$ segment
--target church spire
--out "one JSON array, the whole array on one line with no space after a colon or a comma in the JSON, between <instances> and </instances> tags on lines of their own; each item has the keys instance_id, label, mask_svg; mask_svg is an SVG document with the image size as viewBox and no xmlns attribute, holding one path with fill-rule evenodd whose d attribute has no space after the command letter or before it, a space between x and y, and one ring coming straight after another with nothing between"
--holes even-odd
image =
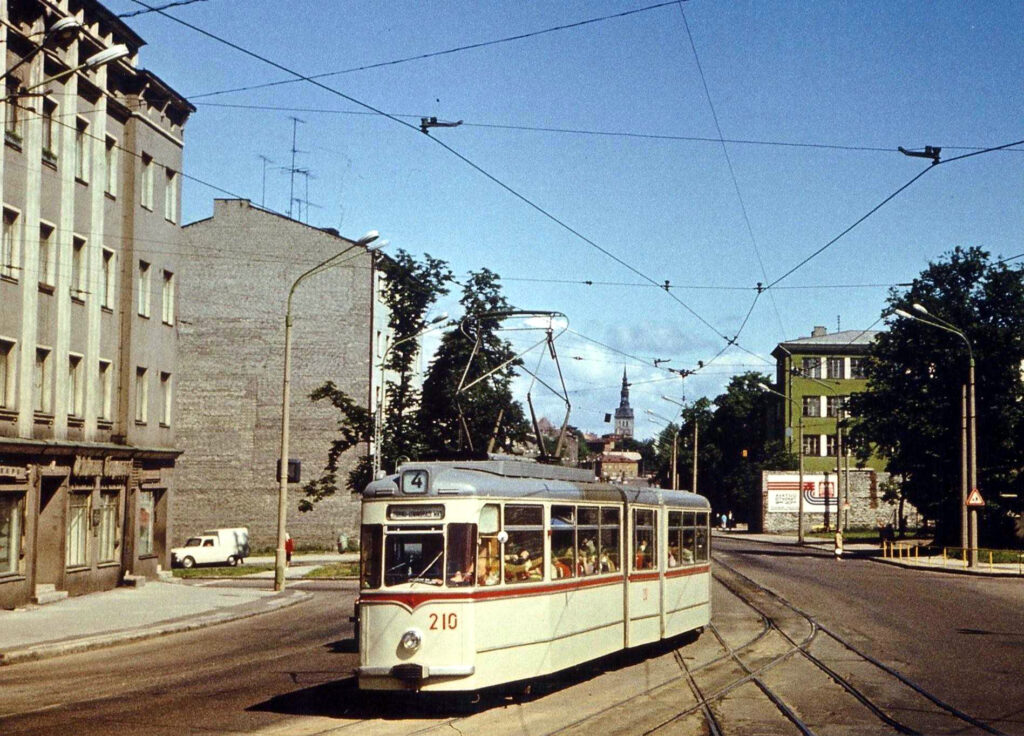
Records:
<instances>
[{"instance_id":1,"label":"church spire","mask_svg":"<svg viewBox=\"0 0 1024 736\"><path fill-rule=\"evenodd\" d=\"M620 393L620 404L615 413L615 434L625 437L632 438L634 433L634 413L629 403L629 387L626 369L624 366L621 392Z\"/></svg>"}]
</instances>

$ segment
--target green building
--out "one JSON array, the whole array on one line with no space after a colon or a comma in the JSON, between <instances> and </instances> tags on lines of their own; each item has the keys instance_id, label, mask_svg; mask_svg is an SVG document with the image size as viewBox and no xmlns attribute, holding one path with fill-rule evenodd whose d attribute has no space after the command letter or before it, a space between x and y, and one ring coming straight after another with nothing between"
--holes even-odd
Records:
<instances>
[{"instance_id":1,"label":"green building","mask_svg":"<svg viewBox=\"0 0 1024 736\"><path fill-rule=\"evenodd\" d=\"M786 401L780 403L776 425L793 453L798 453L797 443L802 419L802 441L805 473L835 473L839 452L837 433L838 416L846 397L853 393L866 390L864 362L869 347L879 332L869 330L847 330L829 334L825 327L815 326L810 335L781 343L771 352L777 363L776 390L788 397ZM885 462L874 457L865 465L868 469L885 470ZM853 454L844 442L842 453L851 468L855 466Z\"/></svg>"}]
</instances>

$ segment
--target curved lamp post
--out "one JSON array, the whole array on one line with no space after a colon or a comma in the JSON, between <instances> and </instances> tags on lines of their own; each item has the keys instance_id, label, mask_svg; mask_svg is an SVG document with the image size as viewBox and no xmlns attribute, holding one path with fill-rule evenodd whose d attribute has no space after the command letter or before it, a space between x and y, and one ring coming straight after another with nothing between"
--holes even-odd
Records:
<instances>
[{"instance_id":1,"label":"curved lamp post","mask_svg":"<svg viewBox=\"0 0 1024 736\"><path fill-rule=\"evenodd\" d=\"M286 555L285 551L287 507L290 403L290 362L292 318L291 314L292 300L297 287L304 279L338 264L338 260L341 256L358 247L366 247L366 252L371 253L385 246L388 241L381 241L373 247L368 246L379 238L378 231L372 230L349 246L300 275L291 286L287 300L285 320L285 343L282 398L282 419L279 482L277 543L275 559L275 591L282 591L285 586L285 567Z\"/></svg>"},{"instance_id":2,"label":"curved lamp post","mask_svg":"<svg viewBox=\"0 0 1024 736\"><path fill-rule=\"evenodd\" d=\"M385 364L388 354L397 346L420 337L448 319L448 313L441 313L424 324L421 330L414 334L391 343L384 351L378 364L381 370L380 396L376 408L374 426L374 450L372 466L372 478L376 479L380 471L381 461L381 447L383 439L383 432L382 428L386 395Z\"/></svg>"},{"instance_id":3,"label":"curved lamp post","mask_svg":"<svg viewBox=\"0 0 1024 736\"><path fill-rule=\"evenodd\" d=\"M771 388L762 382L757 384L761 390L779 397L791 403L798 417L798 455L799 459L798 494L798 544L804 544L804 464L803 439L803 415L801 409L792 398Z\"/></svg>"},{"instance_id":4,"label":"curved lamp post","mask_svg":"<svg viewBox=\"0 0 1024 736\"><path fill-rule=\"evenodd\" d=\"M695 412L694 417L693 455L692 478L692 485L691 492L696 494L698 485L698 463L699 423L697 414ZM686 408L684 404L663 394L661 398L680 407L681 409ZM682 426L680 426L680 433Z\"/></svg>"},{"instance_id":5,"label":"curved lamp post","mask_svg":"<svg viewBox=\"0 0 1024 736\"><path fill-rule=\"evenodd\" d=\"M977 461L975 391L975 362L972 345L964 332L950 323L932 314L921 304L913 303L912 308L929 319L922 318L900 309L893 310L896 315L957 335L966 345L969 358L969 369L966 401L962 401L962 438L963 450L961 454L961 545L968 550L968 565L973 568L977 563L978 532L977 527L977 510L970 508L970 523L968 527L968 513L966 505L968 490L977 488Z\"/></svg>"},{"instance_id":6,"label":"curved lamp post","mask_svg":"<svg viewBox=\"0 0 1024 736\"><path fill-rule=\"evenodd\" d=\"M677 452L678 439L682 428L681 426L675 430L673 435L672 454L672 463L671 490L678 490ZM648 409L644 412L668 424L666 425L671 428L676 423Z\"/></svg>"}]
</instances>

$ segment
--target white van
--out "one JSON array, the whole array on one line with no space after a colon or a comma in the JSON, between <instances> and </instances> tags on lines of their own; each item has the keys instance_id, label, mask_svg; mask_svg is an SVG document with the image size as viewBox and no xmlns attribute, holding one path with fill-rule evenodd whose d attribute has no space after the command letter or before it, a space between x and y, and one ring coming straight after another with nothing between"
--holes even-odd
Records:
<instances>
[{"instance_id":1,"label":"white van","mask_svg":"<svg viewBox=\"0 0 1024 736\"><path fill-rule=\"evenodd\" d=\"M238 564L243 564L245 557L250 555L249 534L247 527L231 528L209 529L202 532L203 535L211 535L217 537L220 545L230 549Z\"/></svg>"}]
</instances>

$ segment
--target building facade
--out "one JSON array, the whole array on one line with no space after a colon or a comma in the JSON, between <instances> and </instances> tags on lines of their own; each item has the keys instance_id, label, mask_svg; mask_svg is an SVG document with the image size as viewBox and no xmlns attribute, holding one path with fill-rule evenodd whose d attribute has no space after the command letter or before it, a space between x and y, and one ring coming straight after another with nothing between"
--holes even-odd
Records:
<instances>
[{"instance_id":1,"label":"building facade","mask_svg":"<svg viewBox=\"0 0 1024 736\"><path fill-rule=\"evenodd\" d=\"M829 334L825 327L815 326L811 335L778 344L771 354L776 360L776 390L788 398L779 405L775 424L779 436L784 438L790 451L796 455L801 449L797 444L801 435L805 471L815 473L836 472L839 454L838 421L847 396L867 389L864 363L869 347L879 332L868 330L850 330ZM851 449L843 446L843 468L856 464ZM867 464L868 469L885 470L885 464L881 459L871 458Z\"/></svg>"},{"instance_id":2,"label":"building facade","mask_svg":"<svg viewBox=\"0 0 1024 736\"><path fill-rule=\"evenodd\" d=\"M281 437L285 315L289 292L296 279L311 267L354 245L335 231L316 228L255 206L246 200L215 200L212 217L185 226L183 251L190 266L181 280L180 444L185 454L179 466L177 490L171 514L178 542L206 528L248 527L253 549L275 546L279 489L276 472ZM331 443L339 437L339 413L328 401L312 402L310 393L330 380L362 407L372 407L374 377L382 375L372 353L386 350L386 320L381 317L379 269L364 246L355 246L337 265L308 278L295 290L291 308L290 421L290 456L301 462L301 482L290 487L287 529L298 545L333 546L340 534L352 535L358 527L359 499L343 490L347 474L368 448L364 444L345 453L336 473L340 492L317 503L313 512L298 511L302 484L321 475Z\"/></svg>"},{"instance_id":3,"label":"building facade","mask_svg":"<svg viewBox=\"0 0 1024 736\"><path fill-rule=\"evenodd\" d=\"M5 50L4 144L0 167L3 228L0 255L0 607L112 588L131 576L155 576L168 564L169 507L177 455L174 400L177 365L177 276L179 269L179 196L184 127L194 107L157 77L136 65L143 40L104 7L91 0L28 0L0 3L0 39ZM86 61L122 44L127 47L97 66Z\"/></svg>"}]
</instances>

